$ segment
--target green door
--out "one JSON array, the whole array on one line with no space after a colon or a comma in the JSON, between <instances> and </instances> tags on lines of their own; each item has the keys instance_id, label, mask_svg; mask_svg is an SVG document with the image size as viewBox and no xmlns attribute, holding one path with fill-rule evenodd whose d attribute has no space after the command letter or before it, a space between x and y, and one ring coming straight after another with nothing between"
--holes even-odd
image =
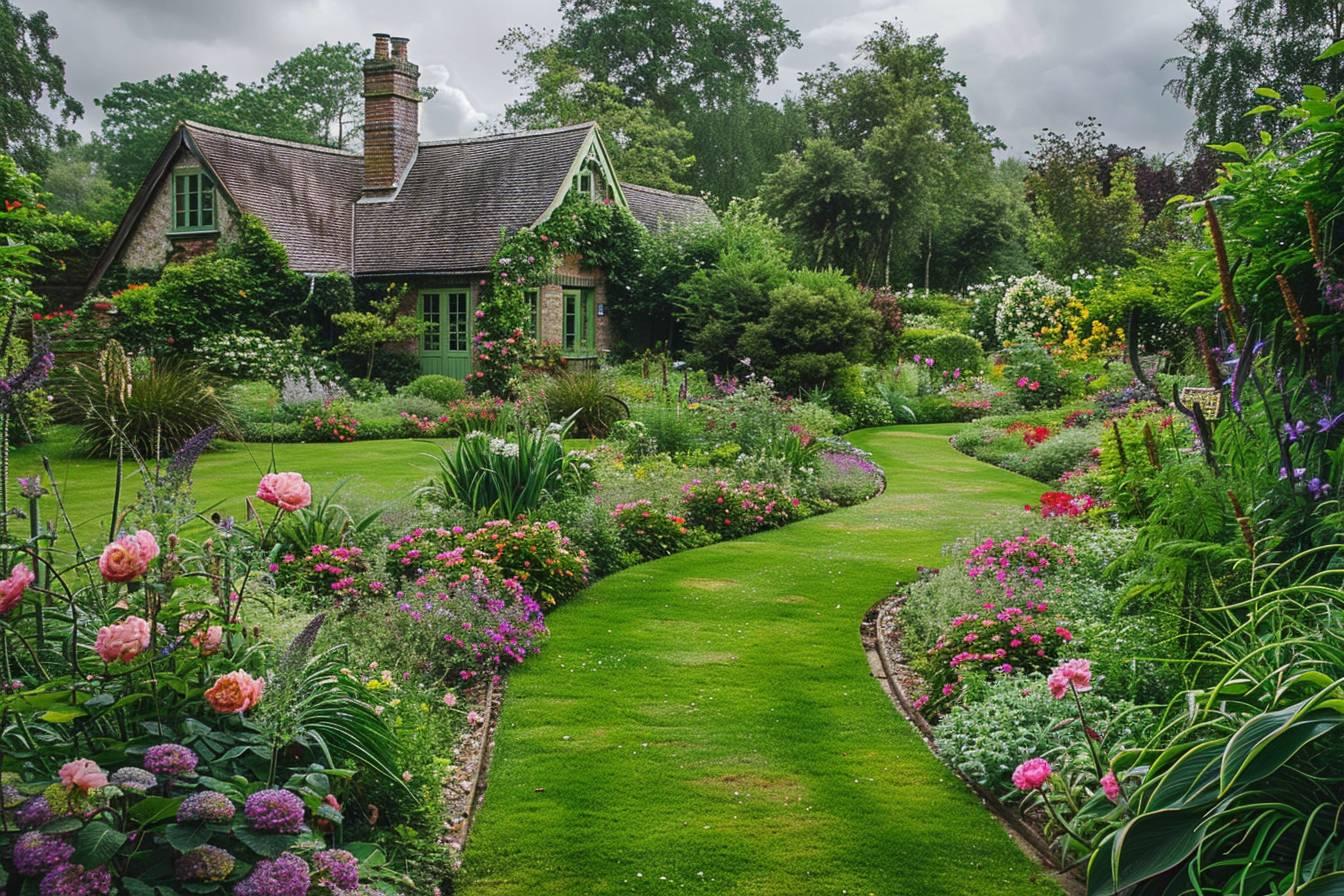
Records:
<instances>
[{"instance_id":1,"label":"green door","mask_svg":"<svg viewBox=\"0 0 1344 896\"><path fill-rule=\"evenodd\" d=\"M595 295L591 289L566 289L563 293L563 329L562 350L567 355L577 357L590 357L596 355L595 337L596 331L595 308Z\"/></svg>"},{"instance_id":2,"label":"green door","mask_svg":"<svg viewBox=\"0 0 1344 896\"><path fill-rule=\"evenodd\" d=\"M419 316L426 326L420 342L420 366L423 373L440 374L465 379L471 368L471 325L470 292L466 289L437 289L420 291Z\"/></svg>"}]
</instances>

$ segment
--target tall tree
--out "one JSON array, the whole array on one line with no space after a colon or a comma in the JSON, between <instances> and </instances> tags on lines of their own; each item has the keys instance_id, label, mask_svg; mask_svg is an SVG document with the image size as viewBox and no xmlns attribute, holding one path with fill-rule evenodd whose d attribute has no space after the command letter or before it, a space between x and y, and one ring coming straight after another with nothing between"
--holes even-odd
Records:
<instances>
[{"instance_id":1,"label":"tall tree","mask_svg":"<svg viewBox=\"0 0 1344 896\"><path fill-rule=\"evenodd\" d=\"M1208 142L1251 141L1263 127L1275 133L1292 123L1272 117L1247 118L1245 114L1254 103L1253 92L1256 87L1269 87L1292 99L1300 98L1303 85L1318 85L1332 95L1344 88L1344 55L1318 62L1314 61L1328 46L1344 38L1344 0L1235 0L1227 11L1218 0L1189 0L1196 18L1178 37L1185 53L1166 61L1177 73L1165 90L1192 109L1196 116L1188 135L1192 147Z\"/></svg>"},{"instance_id":2,"label":"tall tree","mask_svg":"<svg viewBox=\"0 0 1344 896\"><path fill-rule=\"evenodd\" d=\"M777 137L754 144L742 123L777 125L778 111L756 99L759 85L778 77L778 56L801 40L772 0L561 0L562 27L554 34L526 28L511 29L499 44L516 55L511 75L526 94L505 119L510 125L556 118L555 109L564 107L572 120L596 119L614 131L608 121L618 117L613 100L634 111L643 131L663 142L628 155L627 161L657 155L664 159L657 170L725 204L732 196L751 194L775 155L789 144ZM667 169L672 158L694 160L687 174ZM680 146L678 130L690 130L690 142ZM538 107L548 111L539 120L532 112ZM647 160L635 168L649 171Z\"/></svg>"},{"instance_id":3,"label":"tall tree","mask_svg":"<svg viewBox=\"0 0 1344 896\"><path fill-rule=\"evenodd\" d=\"M561 48L541 32L530 29L513 29L500 44L517 52L517 62L509 77L516 83L526 85L527 93L507 106L499 124L511 129L546 128L596 120L603 133L617 171L623 179L648 186L680 192L688 191L687 175L696 159L688 152L692 135L684 126L674 123L650 103L630 105L616 85L586 77Z\"/></svg>"},{"instance_id":4,"label":"tall tree","mask_svg":"<svg viewBox=\"0 0 1344 896\"><path fill-rule=\"evenodd\" d=\"M1031 169L1026 182L1033 218L1029 244L1033 255L1044 271L1057 278L1097 266L1128 264L1140 233L1143 212L1137 194L1134 159L1126 153L1112 162L1100 123L1095 118L1078 123L1078 130L1072 138L1045 129L1037 138L1037 147L1031 154Z\"/></svg>"},{"instance_id":5,"label":"tall tree","mask_svg":"<svg viewBox=\"0 0 1344 896\"><path fill-rule=\"evenodd\" d=\"M933 35L915 40L896 22L887 22L860 45L856 64L844 71L833 63L803 78L802 108L816 136L802 152L785 156L779 170L761 184L764 206L784 222L807 260L839 264L862 281L878 285L908 278L931 286L937 246L947 244L942 235L957 225L971 185L984 182L993 172L992 149L998 145L990 130L974 123L964 96L965 77L945 67L946 54ZM845 206L841 218L829 217L836 202Z\"/></svg>"},{"instance_id":6,"label":"tall tree","mask_svg":"<svg viewBox=\"0 0 1344 896\"><path fill-rule=\"evenodd\" d=\"M44 172L54 146L74 136L69 126L83 115L83 106L66 92L65 63L51 48L58 35L44 10L27 15L9 0L0 0L0 151L13 157L19 166L30 171ZM44 103L55 115L55 122L43 108Z\"/></svg>"},{"instance_id":7,"label":"tall tree","mask_svg":"<svg viewBox=\"0 0 1344 896\"><path fill-rule=\"evenodd\" d=\"M363 87L362 66L369 52L358 43L324 43L301 51L290 59L277 62L263 80L262 85L279 96L291 98L295 103L294 113L309 134L321 136L328 145L343 149L359 139L363 122Z\"/></svg>"}]
</instances>

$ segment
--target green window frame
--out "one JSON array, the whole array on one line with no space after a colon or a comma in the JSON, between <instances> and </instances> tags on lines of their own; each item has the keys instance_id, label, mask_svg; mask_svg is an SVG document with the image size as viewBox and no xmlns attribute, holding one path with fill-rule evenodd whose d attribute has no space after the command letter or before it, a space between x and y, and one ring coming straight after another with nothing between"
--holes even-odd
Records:
<instances>
[{"instance_id":1,"label":"green window frame","mask_svg":"<svg viewBox=\"0 0 1344 896\"><path fill-rule=\"evenodd\" d=\"M528 333L532 339L539 339L539 290L535 289L525 290L525 296L529 306L529 328Z\"/></svg>"},{"instance_id":2,"label":"green window frame","mask_svg":"<svg viewBox=\"0 0 1344 896\"><path fill-rule=\"evenodd\" d=\"M421 292L421 319L426 325L421 337L421 350L428 353L437 353L441 350L442 294L437 292Z\"/></svg>"},{"instance_id":3,"label":"green window frame","mask_svg":"<svg viewBox=\"0 0 1344 896\"><path fill-rule=\"evenodd\" d=\"M215 189L208 175L200 168L174 170L172 181L172 194L171 233L194 233L215 231L217 227Z\"/></svg>"},{"instance_id":4,"label":"green window frame","mask_svg":"<svg viewBox=\"0 0 1344 896\"><path fill-rule=\"evenodd\" d=\"M563 335L562 350L567 354L581 356L596 355L596 304L594 291L590 289L566 289L563 294Z\"/></svg>"},{"instance_id":5,"label":"green window frame","mask_svg":"<svg viewBox=\"0 0 1344 896\"><path fill-rule=\"evenodd\" d=\"M470 295L467 290L447 292L446 322L447 352L467 352L470 346Z\"/></svg>"}]
</instances>

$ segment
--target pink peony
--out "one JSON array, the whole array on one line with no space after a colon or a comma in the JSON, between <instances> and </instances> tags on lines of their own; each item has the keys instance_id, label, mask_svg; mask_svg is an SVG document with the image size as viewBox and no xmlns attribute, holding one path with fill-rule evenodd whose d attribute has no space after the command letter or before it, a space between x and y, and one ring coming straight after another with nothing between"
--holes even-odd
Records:
<instances>
[{"instance_id":1,"label":"pink peony","mask_svg":"<svg viewBox=\"0 0 1344 896\"><path fill-rule=\"evenodd\" d=\"M94 762L88 759L75 759L63 765L59 771L59 775L62 785L68 789L78 788L85 791L97 789L108 785L108 778L105 772Z\"/></svg>"},{"instance_id":2,"label":"pink peony","mask_svg":"<svg viewBox=\"0 0 1344 896\"><path fill-rule=\"evenodd\" d=\"M99 571L107 582L121 583L129 582L144 575L148 569L149 563L159 555L159 547L152 533L142 529L133 534L122 536L106 546L99 559Z\"/></svg>"},{"instance_id":3,"label":"pink peony","mask_svg":"<svg viewBox=\"0 0 1344 896\"><path fill-rule=\"evenodd\" d=\"M193 634L190 639L190 643L197 648L203 656L209 656L219 651L223 638L223 632L222 627L217 625L208 627Z\"/></svg>"},{"instance_id":4,"label":"pink peony","mask_svg":"<svg viewBox=\"0 0 1344 896\"><path fill-rule=\"evenodd\" d=\"M35 574L26 564L19 563L12 568L9 577L0 581L0 614L6 613L19 603L27 589L35 581Z\"/></svg>"},{"instance_id":5,"label":"pink peony","mask_svg":"<svg viewBox=\"0 0 1344 896\"><path fill-rule=\"evenodd\" d=\"M1118 802L1121 794L1121 790L1116 775L1112 772L1108 771L1100 780L1101 787L1107 798L1113 803Z\"/></svg>"},{"instance_id":6,"label":"pink peony","mask_svg":"<svg viewBox=\"0 0 1344 896\"><path fill-rule=\"evenodd\" d=\"M265 679L252 677L246 671L238 670L220 676L204 695L210 706L217 712L222 714L243 713L257 705L260 701L265 689Z\"/></svg>"},{"instance_id":7,"label":"pink peony","mask_svg":"<svg viewBox=\"0 0 1344 896\"><path fill-rule=\"evenodd\" d=\"M1051 694L1056 699L1063 699L1068 693L1071 686L1078 694L1092 690L1092 675L1089 661L1085 659L1072 659L1061 663L1049 676L1047 681Z\"/></svg>"},{"instance_id":8,"label":"pink peony","mask_svg":"<svg viewBox=\"0 0 1344 896\"><path fill-rule=\"evenodd\" d=\"M1019 790L1028 791L1041 789L1046 783L1052 773L1052 769L1048 761L1038 756L1027 760L1018 766L1012 774L1012 782Z\"/></svg>"},{"instance_id":9,"label":"pink peony","mask_svg":"<svg viewBox=\"0 0 1344 896\"><path fill-rule=\"evenodd\" d=\"M303 478L301 474L293 472L269 473L263 476L258 485L256 496L263 501L278 507L281 511L292 512L305 508L311 504L311 487Z\"/></svg>"},{"instance_id":10,"label":"pink peony","mask_svg":"<svg viewBox=\"0 0 1344 896\"><path fill-rule=\"evenodd\" d=\"M95 640L94 649L105 663L131 661L150 645L150 625L145 619L135 616L129 616L120 622L100 628Z\"/></svg>"}]
</instances>

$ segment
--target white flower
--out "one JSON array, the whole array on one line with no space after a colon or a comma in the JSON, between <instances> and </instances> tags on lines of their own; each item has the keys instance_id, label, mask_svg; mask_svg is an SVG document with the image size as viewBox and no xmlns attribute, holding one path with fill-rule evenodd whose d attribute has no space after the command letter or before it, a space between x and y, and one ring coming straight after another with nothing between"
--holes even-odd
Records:
<instances>
[{"instance_id":1,"label":"white flower","mask_svg":"<svg viewBox=\"0 0 1344 896\"><path fill-rule=\"evenodd\" d=\"M506 443L502 449L501 454L506 457L518 457L519 455L520 447L518 443Z\"/></svg>"},{"instance_id":2,"label":"white flower","mask_svg":"<svg viewBox=\"0 0 1344 896\"><path fill-rule=\"evenodd\" d=\"M493 454L503 454L507 442L502 438L496 438L498 437L489 439L488 450Z\"/></svg>"}]
</instances>

